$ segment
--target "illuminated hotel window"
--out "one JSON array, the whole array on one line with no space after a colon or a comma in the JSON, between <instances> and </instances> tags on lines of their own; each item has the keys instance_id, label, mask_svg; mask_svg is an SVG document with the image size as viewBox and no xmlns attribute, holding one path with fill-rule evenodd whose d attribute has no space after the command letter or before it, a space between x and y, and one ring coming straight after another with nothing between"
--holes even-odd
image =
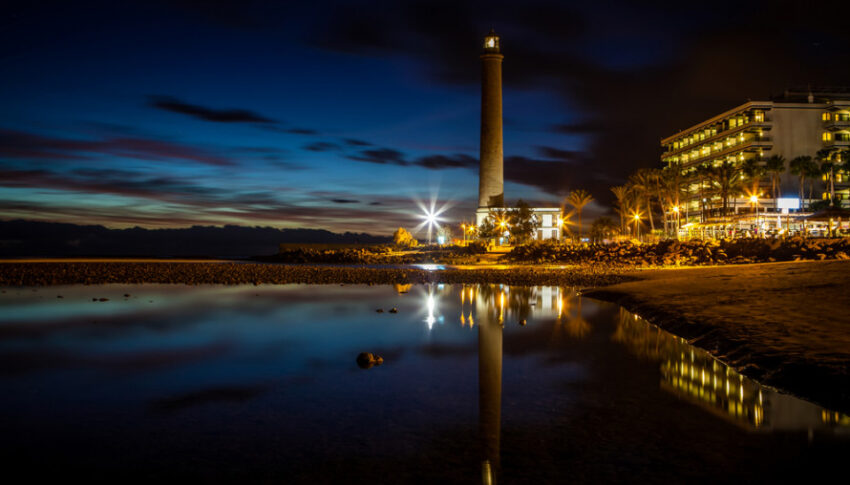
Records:
<instances>
[{"instance_id":1,"label":"illuminated hotel window","mask_svg":"<svg viewBox=\"0 0 850 485\"><path fill-rule=\"evenodd\" d=\"M729 120L729 127L732 128L736 127L737 125L737 120L734 118L733 118Z\"/></svg>"},{"instance_id":2,"label":"illuminated hotel window","mask_svg":"<svg viewBox=\"0 0 850 485\"><path fill-rule=\"evenodd\" d=\"M826 112L824 114L823 112L822 119L824 121L829 121L831 117L830 114L831 113Z\"/></svg>"},{"instance_id":3,"label":"illuminated hotel window","mask_svg":"<svg viewBox=\"0 0 850 485\"><path fill-rule=\"evenodd\" d=\"M738 157L739 161L743 161L744 159L744 154L745 153L741 152Z\"/></svg>"},{"instance_id":4,"label":"illuminated hotel window","mask_svg":"<svg viewBox=\"0 0 850 485\"><path fill-rule=\"evenodd\" d=\"M822 136L822 140L825 141L829 141L833 138L832 137L831 133L827 132L824 132Z\"/></svg>"},{"instance_id":5,"label":"illuminated hotel window","mask_svg":"<svg viewBox=\"0 0 850 485\"><path fill-rule=\"evenodd\" d=\"M763 122L764 120L764 114L761 110L757 110L753 112L754 118L755 122Z\"/></svg>"}]
</instances>

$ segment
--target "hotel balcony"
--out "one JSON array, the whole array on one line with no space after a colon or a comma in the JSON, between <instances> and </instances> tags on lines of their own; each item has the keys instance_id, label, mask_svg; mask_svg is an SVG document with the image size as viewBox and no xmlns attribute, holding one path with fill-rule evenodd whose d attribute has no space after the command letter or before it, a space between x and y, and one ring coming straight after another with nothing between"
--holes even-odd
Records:
<instances>
[{"instance_id":1,"label":"hotel balcony","mask_svg":"<svg viewBox=\"0 0 850 485\"><path fill-rule=\"evenodd\" d=\"M752 118L749 122L731 129L720 132L715 135L693 143L686 146L681 146L677 149L673 149L663 152L662 157L678 154L691 150L695 147L718 141L724 138L744 132L761 129L763 131L768 131L772 128L771 119L765 116L762 121L756 121ZM767 138L762 136L762 139Z\"/></svg>"},{"instance_id":2,"label":"hotel balcony","mask_svg":"<svg viewBox=\"0 0 850 485\"><path fill-rule=\"evenodd\" d=\"M850 129L850 119L838 120L831 119L833 120L823 121L823 125L827 130L834 131L845 130Z\"/></svg>"},{"instance_id":3,"label":"hotel balcony","mask_svg":"<svg viewBox=\"0 0 850 485\"><path fill-rule=\"evenodd\" d=\"M773 145L770 137L762 136L748 139L729 147L724 148L723 150L717 151L691 159L686 162L682 162L682 166L690 166L729 155L729 154L746 151L767 150L771 149Z\"/></svg>"},{"instance_id":4,"label":"hotel balcony","mask_svg":"<svg viewBox=\"0 0 850 485\"><path fill-rule=\"evenodd\" d=\"M823 142L825 147L829 147L846 148L850 147L850 139L831 139Z\"/></svg>"}]
</instances>

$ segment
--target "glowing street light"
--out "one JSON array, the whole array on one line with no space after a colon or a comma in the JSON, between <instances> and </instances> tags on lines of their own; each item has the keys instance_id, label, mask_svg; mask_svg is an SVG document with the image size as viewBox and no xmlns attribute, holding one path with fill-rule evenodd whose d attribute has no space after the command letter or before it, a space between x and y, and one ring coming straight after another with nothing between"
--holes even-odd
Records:
<instances>
[{"instance_id":1,"label":"glowing street light","mask_svg":"<svg viewBox=\"0 0 850 485\"><path fill-rule=\"evenodd\" d=\"M419 206L423 213L423 214L419 216L423 221L415 228L418 230L424 227L427 227L428 233L428 244L431 245L432 241L432 234L434 229L440 230L440 223L444 221L440 216L448 207L444 205L438 209L436 207L436 200L432 199L430 207L427 207L423 204L419 203Z\"/></svg>"},{"instance_id":2,"label":"glowing street light","mask_svg":"<svg viewBox=\"0 0 850 485\"><path fill-rule=\"evenodd\" d=\"M752 204L753 204L756 216L756 230L758 230L759 226L759 210L758 208L759 198L757 194L752 194L749 199L751 203Z\"/></svg>"},{"instance_id":3,"label":"glowing street light","mask_svg":"<svg viewBox=\"0 0 850 485\"><path fill-rule=\"evenodd\" d=\"M678 234L680 227L680 209L678 205L672 208L672 211L675 213L676 217L676 226L677 230L676 232L676 236L678 239Z\"/></svg>"},{"instance_id":4,"label":"glowing street light","mask_svg":"<svg viewBox=\"0 0 850 485\"><path fill-rule=\"evenodd\" d=\"M640 214L636 212L633 216L633 218L635 222L635 229L636 237L639 241L640 236L639 231L639 225L641 218Z\"/></svg>"}]
</instances>

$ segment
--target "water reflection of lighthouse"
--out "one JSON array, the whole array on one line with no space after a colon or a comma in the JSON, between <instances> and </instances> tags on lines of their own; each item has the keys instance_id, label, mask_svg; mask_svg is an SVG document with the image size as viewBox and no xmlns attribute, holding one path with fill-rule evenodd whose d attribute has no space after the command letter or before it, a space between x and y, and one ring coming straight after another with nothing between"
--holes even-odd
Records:
<instances>
[{"instance_id":1,"label":"water reflection of lighthouse","mask_svg":"<svg viewBox=\"0 0 850 485\"><path fill-rule=\"evenodd\" d=\"M504 293L495 295L496 305L489 305L483 294L476 299L476 315L478 322L479 391L479 429L482 446L482 482L489 484L494 483L500 463L500 425L502 378L502 356L504 305L505 300Z\"/></svg>"}]
</instances>

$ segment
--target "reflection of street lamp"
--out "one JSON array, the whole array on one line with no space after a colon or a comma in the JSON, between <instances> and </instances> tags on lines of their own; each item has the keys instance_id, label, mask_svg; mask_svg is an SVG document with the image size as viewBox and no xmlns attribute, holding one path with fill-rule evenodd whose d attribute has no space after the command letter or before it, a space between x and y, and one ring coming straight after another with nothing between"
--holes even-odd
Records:
<instances>
[{"instance_id":1,"label":"reflection of street lamp","mask_svg":"<svg viewBox=\"0 0 850 485\"><path fill-rule=\"evenodd\" d=\"M463 239L465 245L466 242L466 231L467 227L466 224L461 224L463 235Z\"/></svg>"}]
</instances>

